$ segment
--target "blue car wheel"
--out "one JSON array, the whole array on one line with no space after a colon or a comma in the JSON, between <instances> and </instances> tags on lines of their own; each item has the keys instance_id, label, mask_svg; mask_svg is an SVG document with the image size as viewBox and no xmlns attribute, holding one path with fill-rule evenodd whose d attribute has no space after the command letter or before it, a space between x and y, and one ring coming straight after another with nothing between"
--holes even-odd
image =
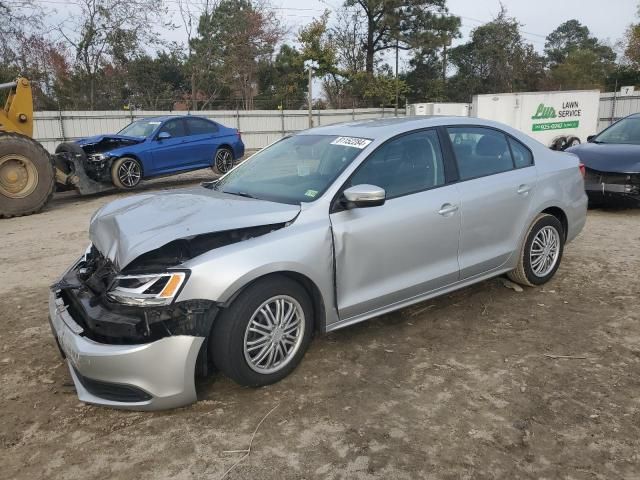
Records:
<instances>
[{"instance_id":1,"label":"blue car wheel","mask_svg":"<svg viewBox=\"0 0 640 480\"><path fill-rule=\"evenodd\" d=\"M142 168L140 164L136 159L129 157L123 157L113 162L111 169L112 180L115 186L122 189L130 189L136 187L140 182L142 178Z\"/></svg>"},{"instance_id":2,"label":"blue car wheel","mask_svg":"<svg viewBox=\"0 0 640 480\"><path fill-rule=\"evenodd\" d=\"M229 149L225 147L222 147L217 150L215 155L213 168L214 172L222 175L226 173L233 168L233 164L234 160L233 156L233 152Z\"/></svg>"}]
</instances>

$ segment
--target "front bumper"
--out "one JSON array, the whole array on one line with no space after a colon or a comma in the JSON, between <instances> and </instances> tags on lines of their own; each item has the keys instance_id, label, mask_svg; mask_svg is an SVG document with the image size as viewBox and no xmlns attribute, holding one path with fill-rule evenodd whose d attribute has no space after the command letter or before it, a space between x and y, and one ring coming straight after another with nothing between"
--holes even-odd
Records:
<instances>
[{"instance_id":1,"label":"front bumper","mask_svg":"<svg viewBox=\"0 0 640 480\"><path fill-rule=\"evenodd\" d=\"M50 292L49 303L49 313L52 330L62 354L66 358L80 401L117 408L137 410L156 410L184 406L197 400L194 377L196 362L204 337L185 335L169 336L149 343L133 345L116 345L99 343L86 337L83 329L72 317L58 292Z\"/></svg>"}]
</instances>

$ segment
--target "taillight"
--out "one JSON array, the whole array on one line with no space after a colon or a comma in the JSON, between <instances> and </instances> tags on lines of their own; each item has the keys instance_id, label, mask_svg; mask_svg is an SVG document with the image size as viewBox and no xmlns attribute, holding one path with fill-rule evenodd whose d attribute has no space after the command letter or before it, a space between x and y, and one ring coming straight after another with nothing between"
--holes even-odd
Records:
<instances>
[{"instance_id":1,"label":"taillight","mask_svg":"<svg viewBox=\"0 0 640 480\"><path fill-rule=\"evenodd\" d=\"M242 132L239 130L237 130L237 132L238 140L242 140Z\"/></svg>"},{"instance_id":2,"label":"taillight","mask_svg":"<svg viewBox=\"0 0 640 480\"><path fill-rule=\"evenodd\" d=\"M582 176L584 179L586 176L586 169L584 164L582 163L579 164L579 169Z\"/></svg>"}]
</instances>

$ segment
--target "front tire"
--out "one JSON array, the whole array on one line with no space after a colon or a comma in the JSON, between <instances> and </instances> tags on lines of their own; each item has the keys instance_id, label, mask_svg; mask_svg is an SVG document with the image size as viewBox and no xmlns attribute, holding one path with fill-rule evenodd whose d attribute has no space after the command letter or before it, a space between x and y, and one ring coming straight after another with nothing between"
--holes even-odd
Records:
<instances>
[{"instance_id":1,"label":"front tire","mask_svg":"<svg viewBox=\"0 0 640 480\"><path fill-rule=\"evenodd\" d=\"M113 184L117 187L125 190L134 188L139 184L142 179L142 167L140 163L137 159L129 157L123 157L114 161L111 168L111 175Z\"/></svg>"},{"instance_id":2,"label":"front tire","mask_svg":"<svg viewBox=\"0 0 640 480\"><path fill-rule=\"evenodd\" d=\"M225 147L220 147L216 152L214 156L214 161L212 167L213 171L218 174L223 175L233 168L234 160L233 152L229 148Z\"/></svg>"},{"instance_id":3,"label":"front tire","mask_svg":"<svg viewBox=\"0 0 640 480\"><path fill-rule=\"evenodd\" d=\"M312 303L307 292L300 284L285 276L275 275L257 281L241 292L228 309L222 311L216 320L210 336L209 344L213 362L218 369L240 385L257 387L274 383L284 378L292 372L300 362L306 351L312 338L314 321Z\"/></svg>"},{"instance_id":4,"label":"front tire","mask_svg":"<svg viewBox=\"0 0 640 480\"><path fill-rule=\"evenodd\" d=\"M54 189L55 173L53 163L49 154L39 143L28 137L18 134L0 132L0 218L7 218L38 213L50 199Z\"/></svg>"},{"instance_id":5,"label":"front tire","mask_svg":"<svg viewBox=\"0 0 640 480\"><path fill-rule=\"evenodd\" d=\"M555 274L560 264L564 246L564 231L561 223L555 216L548 214L540 214L535 219L528 232L521 250L517 268L508 273L508 277L513 281L525 286L538 286L547 283Z\"/></svg>"}]
</instances>

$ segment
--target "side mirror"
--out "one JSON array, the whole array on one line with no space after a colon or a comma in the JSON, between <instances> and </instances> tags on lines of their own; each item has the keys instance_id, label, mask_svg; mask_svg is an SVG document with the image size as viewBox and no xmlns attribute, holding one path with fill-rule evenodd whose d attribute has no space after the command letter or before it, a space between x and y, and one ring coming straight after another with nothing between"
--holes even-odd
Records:
<instances>
[{"instance_id":1,"label":"side mirror","mask_svg":"<svg viewBox=\"0 0 640 480\"><path fill-rule=\"evenodd\" d=\"M347 209L358 208L363 208L379 206L385 204L386 195L385 190L377 186L365 184L353 186L343 191L343 203Z\"/></svg>"},{"instance_id":2,"label":"side mirror","mask_svg":"<svg viewBox=\"0 0 640 480\"><path fill-rule=\"evenodd\" d=\"M591 142L595 139L596 135L591 135L587 137L587 142L589 143L593 143Z\"/></svg>"},{"instance_id":3,"label":"side mirror","mask_svg":"<svg viewBox=\"0 0 640 480\"><path fill-rule=\"evenodd\" d=\"M163 131L157 135L157 139L160 140L166 140L171 138L171 134L169 132Z\"/></svg>"}]
</instances>

